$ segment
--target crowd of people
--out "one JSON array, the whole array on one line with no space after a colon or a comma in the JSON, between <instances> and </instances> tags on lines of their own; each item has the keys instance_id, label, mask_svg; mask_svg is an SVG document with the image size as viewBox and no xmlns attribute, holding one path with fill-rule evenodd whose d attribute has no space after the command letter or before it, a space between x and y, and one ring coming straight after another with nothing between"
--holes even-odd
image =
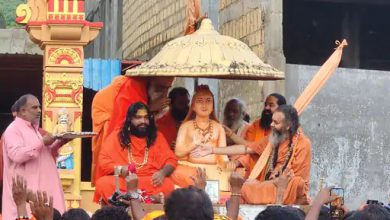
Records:
<instances>
[{"instance_id":1,"label":"crowd of people","mask_svg":"<svg viewBox=\"0 0 390 220\"><path fill-rule=\"evenodd\" d=\"M300 125L298 113L294 107L288 104L282 95L274 93L267 96L260 117L248 123L244 102L236 98L229 100L224 107L222 123L216 115L214 97L207 85L197 87L191 99L187 89L180 87L170 89L174 78L155 80L120 76L111 85L98 92L93 101L92 110L93 129L98 135L93 138L92 182L95 187L94 201L103 207L90 216L82 209L65 209L63 192L55 162L59 148L71 140L55 136L39 127L41 112L40 103L35 96L28 94L19 98L12 108L15 119L8 127L1 138L3 173L2 219L28 219L32 217L39 220L58 219L166 219L170 220L183 219L203 220L214 219L240 219L239 212L240 204L273 205L260 212L255 219L390 219L388 207L377 204L370 204L350 213L341 202L329 209L326 204L340 198L332 194L329 188L322 189L312 203L308 195L311 163L311 143ZM219 202L226 205L226 216L215 213L210 199L205 190L207 180L219 180L219 191L225 191ZM164 203L164 212L146 213L142 203ZM300 209L287 205L311 205L306 214ZM333 216L336 209L339 216Z\"/></svg>"},{"instance_id":2,"label":"crowd of people","mask_svg":"<svg viewBox=\"0 0 390 220\"><path fill-rule=\"evenodd\" d=\"M17 207L17 220L29 220L27 204L29 204L33 219L40 220L133 220L197 220L240 219L239 215L240 197L233 195L239 193L245 181L239 174L233 173L229 180L232 192L232 195L227 206L227 216L221 215L215 213L212 202L205 191L206 180L205 171L198 168L198 173L195 179L194 186L191 186L174 190L164 202L164 210L146 213L139 200L121 200L126 206L105 206L98 210L90 216L85 210L78 208L70 209L61 215L61 213L53 207L53 196L48 196L45 191L38 191L34 192L29 190L27 182L22 176L16 176L12 181L12 191L13 201ZM386 220L390 219L390 207L379 204L370 204L362 206L359 210L349 211L344 205L337 207L345 213L341 217L333 218L327 204L338 198L330 194L330 188L324 188L318 194L314 200L307 214L302 209L290 206L281 206L279 205L269 206L264 210L258 213L254 220L321 220L332 219L355 220ZM126 180L127 192L130 193L137 189L138 185L138 175L130 173Z\"/></svg>"}]
</instances>

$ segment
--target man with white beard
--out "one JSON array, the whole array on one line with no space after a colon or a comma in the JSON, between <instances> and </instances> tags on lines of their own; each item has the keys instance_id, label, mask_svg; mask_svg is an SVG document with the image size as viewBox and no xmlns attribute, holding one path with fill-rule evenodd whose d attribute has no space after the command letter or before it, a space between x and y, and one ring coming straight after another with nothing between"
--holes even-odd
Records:
<instances>
[{"instance_id":1,"label":"man with white beard","mask_svg":"<svg viewBox=\"0 0 390 220\"><path fill-rule=\"evenodd\" d=\"M273 93L268 95L264 103L264 108L261 114L261 117L257 119L248 126L245 132L244 138L237 135L232 131L230 129L226 129L226 134L233 143L229 143L228 145L234 144L238 144L245 145L250 143L259 141L264 138L269 136L271 132L272 115L279 106L287 104L285 97L277 93ZM258 154L251 154L249 155L243 155L231 157L232 161L229 165L230 169L233 169L241 167L245 168L246 172L245 176L249 176L249 173L253 170L254 166L259 158Z\"/></svg>"},{"instance_id":2,"label":"man with white beard","mask_svg":"<svg viewBox=\"0 0 390 220\"><path fill-rule=\"evenodd\" d=\"M270 142L272 149L265 160L267 163L256 178L245 182L241 192L242 198L246 203L255 204L272 204L276 203L291 204L308 204L309 181L311 161L311 144L309 139L305 136L301 127L300 127L298 114L295 108L290 105L282 105L277 108L272 117L272 121L271 125L272 133L268 138L263 138L262 140L245 145L236 145L222 148L203 145L199 145L197 149L192 152L192 157L203 157L211 154L226 155L249 154L255 154L260 155L265 152Z\"/></svg>"},{"instance_id":3,"label":"man with white beard","mask_svg":"<svg viewBox=\"0 0 390 220\"><path fill-rule=\"evenodd\" d=\"M243 120L243 119L245 115L245 110L244 103L240 100L235 98L230 100L226 103L226 105L224 111L223 125L227 127L235 134L243 138L244 138L246 134L246 130L248 129L249 123ZM227 134L227 146L231 145L235 144L235 143Z\"/></svg>"}]
</instances>

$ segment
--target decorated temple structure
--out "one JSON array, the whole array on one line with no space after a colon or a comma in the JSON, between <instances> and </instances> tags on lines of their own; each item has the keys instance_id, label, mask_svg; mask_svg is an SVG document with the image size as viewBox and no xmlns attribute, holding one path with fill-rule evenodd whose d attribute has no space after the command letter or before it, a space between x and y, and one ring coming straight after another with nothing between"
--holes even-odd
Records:
<instances>
[{"instance_id":1,"label":"decorated temple structure","mask_svg":"<svg viewBox=\"0 0 390 220\"><path fill-rule=\"evenodd\" d=\"M43 81L42 96L43 128L53 133L59 133L67 131L81 131L83 98L83 80L84 48L87 44L95 39L103 25L101 22L89 22L85 20L84 5L84 0L28 0L26 4L22 4L18 6L16 12L17 16L16 21L21 24L24 24L31 40L39 46L43 51ZM75 139L61 148L57 159L57 163L65 194L67 208L80 207L81 195L81 139Z\"/></svg>"}]
</instances>

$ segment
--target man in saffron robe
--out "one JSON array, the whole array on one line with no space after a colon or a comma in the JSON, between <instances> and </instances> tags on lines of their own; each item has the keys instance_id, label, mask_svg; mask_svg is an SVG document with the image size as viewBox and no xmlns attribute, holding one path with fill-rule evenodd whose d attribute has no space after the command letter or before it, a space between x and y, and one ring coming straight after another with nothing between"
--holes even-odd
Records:
<instances>
[{"instance_id":1,"label":"man in saffron robe","mask_svg":"<svg viewBox=\"0 0 390 220\"><path fill-rule=\"evenodd\" d=\"M271 130L272 115L275 111L280 105L285 105L286 101L285 97L277 93L273 93L269 95L268 95L265 101L264 106L261 117L252 122L247 131L245 138L246 140L251 142L260 140L264 137L268 136Z\"/></svg>"},{"instance_id":2,"label":"man in saffron robe","mask_svg":"<svg viewBox=\"0 0 390 220\"><path fill-rule=\"evenodd\" d=\"M157 126L159 131L163 134L166 139L172 150L174 150L178 131L181 124L185 118L188 112L189 108L189 94L186 88L181 87L177 87L172 89L169 93L168 97L170 100L170 104L169 111L165 113L162 117L156 120Z\"/></svg>"},{"instance_id":3,"label":"man in saffron robe","mask_svg":"<svg viewBox=\"0 0 390 220\"><path fill-rule=\"evenodd\" d=\"M93 99L92 108L92 113L93 131L98 133L98 135L92 138L92 183L94 184L96 180L95 173L96 166L102 144L109 135L117 128L122 126L127 111L130 105L136 102L141 102L150 106L152 112L158 112L168 106L169 102L167 98L168 89L171 87L173 81L173 77L159 77L158 80L155 78L118 76L111 84L97 93Z\"/></svg>"},{"instance_id":4,"label":"man in saffron robe","mask_svg":"<svg viewBox=\"0 0 390 220\"><path fill-rule=\"evenodd\" d=\"M271 128L272 116L276 109L280 106L286 104L286 100L285 97L277 93L273 93L268 95L265 101L264 108L262 112L261 117L250 124L246 131L245 136L245 141L241 140L234 134L230 134L227 132L228 137L230 135L232 140L236 142L236 144L245 144L258 141L268 136L271 132ZM249 174L252 170L254 166L259 158L258 154L252 154L248 155L242 155L237 157L233 157L234 159L234 165L237 167L244 167L246 171L246 176L249 176Z\"/></svg>"},{"instance_id":5,"label":"man in saffron robe","mask_svg":"<svg viewBox=\"0 0 390 220\"><path fill-rule=\"evenodd\" d=\"M138 177L140 189L145 191L148 196L157 196L162 192L166 197L174 189L174 185L169 177L173 171L177 164L177 158L171 150L163 135L157 131L154 121L153 115L146 105L140 102L136 102L130 106L123 126L110 134L103 144L99 157L96 173L96 188L94 197L94 201L98 203L101 198L106 202L109 197L115 192L114 177L114 166L121 166L121 178L119 179L120 191L126 191L126 186L124 178L128 174L127 168L130 163L136 165L136 173Z\"/></svg>"},{"instance_id":6,"label":"man in saffron robe","mask_svg":"<svg viewBox=\"0 0 390 220\"><path fill-rule=\"evenodd\" d=\"M298 115L296 109L289 105L281 105L275 112L272 117L272 135L257 142L252 143L247 146L243 145L239 145L223 148L214 148L210 146L200 145L191 155L195 157L201 157L211 153L218 154L226 154L231 155L248 153L262 155L269 141L272 145L272 151L267 159L267 164L256 179L250 179L245 182L241 192L242 198L246 203L255 204L270 204L279 202L285 204L308 204L309 181L311 161L311 145L310 141L303 133L302 129L300 128ZM279 181L285 177L280 175L288 171L289 179L284 186L280 186Z\"/></svg>"}]
</instances>

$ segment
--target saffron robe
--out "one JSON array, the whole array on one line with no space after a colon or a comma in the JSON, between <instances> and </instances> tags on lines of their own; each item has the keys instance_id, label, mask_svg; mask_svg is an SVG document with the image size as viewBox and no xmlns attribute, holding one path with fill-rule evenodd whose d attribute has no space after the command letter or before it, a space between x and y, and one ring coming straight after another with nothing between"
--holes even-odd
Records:
<instances>
[{"instance_id":1,"label":"saffron robe","mask_svg":"<svg viewBox=\"0 0 390 220\"><path fill-rule=\"evenodd\" d=\"M145 79L136 77L132 78L124 76L117 76L110 85L99 91L95 96L92 103L92 113L93 131L99 134L92 138L92 183L94 184L96 180L95 174L98 161L99 154L102 144L111 132L116 128L121 127L125 118L129 106L134 103L140 101L147 104L147 93L146 89L147 83Z\"/></svg>"},{"instance_id":2,"label":"saffron robe","mask_svg":"<svg viewBox=\"0 0 390 220\"><path fill-rule=\"evenodd\" d=\"M308 204L309 179L311 163L311 144L309 139L301 132L294 147L293 154L289 163L290 168L294 174L294 176L290 181L284 193L283 200L283 204L297 204L298 201L303 204ZM266 169L264 169L256 180L250 180L244 183L241 193L243 199L246 203L255 204L272 204L276 202L277 187L270 181L264 181L266 173ZM275 169L277 170L282 167L287 159L289 139L279 144L279 148L277 162ZM253 143L248 146L260 155L266 147L268 143L268 138L263 138L262 140Z\"/></svg>"},{"instance_id":3,"label":"saffron robe","mask_svg":"<svg viewBox=\"0 0 390 220\"><path fill-rule=\"evenodd\" d=\"M245 139L250 142L255 142L259 141L265 137L267 137L271 132L271 130L266 130L260 126L260 119L258 119L253 122L250 125L247 129ZM247 155L242 155L235 159L238 160L242 164L246 171L246 177L249 176L249 175L253 168L259 158L259 155L255 154L251 154Z\"/></svg>"},{"instance_id":4,"label":"saffron robe","mask_svg":"<svg viewBox=\"0 0 390 220\"><path fill-rule=\"evenodd\" d=\"M156 120L156 122L158 129L164 136L168 143L171 147L173 149L174 148L174 144L176 140L180 124L174 119L170 111L168 111L160 118Z\"/></svg>"},{"instance_id":5,"label":"saffron robe","mask_svg":"<svg viewBox=\"0 0 390 220\"><path fill-rule=\"evenodd\" d=\"M107 200L115 191L114 177L114 166L128 166L130 163L130 153L127 149L123 149L120 143L119 136L120 129L117 129L109 135L103 144L99 157L96 173L96 179L94 201L97 202L101 199ZM163 184L155 187L152 182L152 175L162 169L166 165L171 165L175 168L177 165L177 159L173 152L170 149L168 144L162 134L158 132L156 140L149 150L146 164L142 168L137 168L136 173L139 179L138 188L145 191L147 195L155 195L162 192L167 197L174 189L174 185L169 177L164 178ZM139 138L131 135L131 154L136 163L142 163L144 160L146 144L146 138ZM123 177L119 177L120 189L124 193L126 190L126 184Z\"/></svg>"}]
</instances>

